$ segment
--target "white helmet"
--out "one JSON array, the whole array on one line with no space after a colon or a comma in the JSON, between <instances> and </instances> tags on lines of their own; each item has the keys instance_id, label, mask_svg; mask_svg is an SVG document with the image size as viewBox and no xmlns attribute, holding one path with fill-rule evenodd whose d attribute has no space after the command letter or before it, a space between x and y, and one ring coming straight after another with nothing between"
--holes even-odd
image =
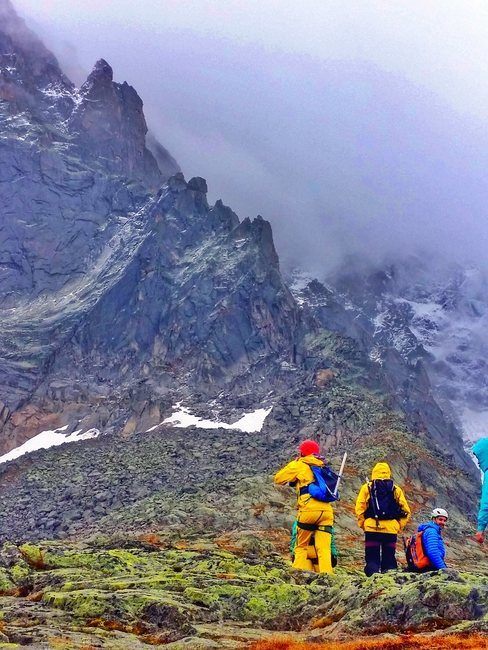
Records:
<instances>
[{"instance_id":1,"label":"white helmet","mask_svg":"<svg viewBox=\"0 0 488 650\"><path fill-rule=\"evenodd\" d=\"M434 508L431 514L431 518L435 518L441 516L447 518L448 518L448 513L445 509L441 508Z\"/></svg>"}]
</instances>

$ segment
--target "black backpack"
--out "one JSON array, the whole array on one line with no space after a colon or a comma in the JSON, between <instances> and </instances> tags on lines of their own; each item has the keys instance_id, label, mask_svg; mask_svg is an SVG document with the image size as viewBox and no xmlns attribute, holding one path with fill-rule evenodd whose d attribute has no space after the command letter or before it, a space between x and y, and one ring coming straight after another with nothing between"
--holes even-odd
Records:
<instances>
[{"instance_id":1,"label":"black backpack","mask_svg":"<svg viewBox=\"0 0 488 650\"><path fill-rule=\"evenodd\" d=\"M402 511L395 498L394 490L395 486L393 480L389 479L377 479L368 483L368 487L370 495L368 507L365 513L365 518L373 518L379 520L386 520L399 519L405 516L405 513Z\"/></svg>"}]
</instances>

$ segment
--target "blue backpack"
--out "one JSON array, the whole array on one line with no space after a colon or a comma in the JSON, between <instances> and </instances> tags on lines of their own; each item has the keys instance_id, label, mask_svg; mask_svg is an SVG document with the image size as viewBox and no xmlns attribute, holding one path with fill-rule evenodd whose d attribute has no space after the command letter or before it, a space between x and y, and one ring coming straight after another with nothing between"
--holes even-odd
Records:
<instances>
[{"instance_id":1,"label":"blue backpack","mask_svg":"<svg viewBox=\"0 0 488 650\"><path fill-rule=\"evenodd\" d=\"M310 494L311 497L320 501L329 502L337 501L339 498L339 493L334 493L339 476L328 467L324 465L321 466L309 465L314 475L314 481L308 485L300 489L300 495L305 494Z\"/></svg>"}]
</instances>

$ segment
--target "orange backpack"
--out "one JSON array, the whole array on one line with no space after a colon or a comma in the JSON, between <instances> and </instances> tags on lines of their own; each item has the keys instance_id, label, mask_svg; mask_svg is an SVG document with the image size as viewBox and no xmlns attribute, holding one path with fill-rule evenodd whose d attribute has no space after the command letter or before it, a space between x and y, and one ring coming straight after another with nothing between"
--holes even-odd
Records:
<instances>
[{"instance_id":1,"label":"orange backpack","mask_svg":"<svg viewBox=\"0 0 488 650\"><path fill-rule=\"evenodd\" d=\"M421 531L404 540L405 551L407 563L410 570L417 571L428 568L431 564L429 559L424 550L422 539L423 531Z\"/></svg>"}]
</instances>

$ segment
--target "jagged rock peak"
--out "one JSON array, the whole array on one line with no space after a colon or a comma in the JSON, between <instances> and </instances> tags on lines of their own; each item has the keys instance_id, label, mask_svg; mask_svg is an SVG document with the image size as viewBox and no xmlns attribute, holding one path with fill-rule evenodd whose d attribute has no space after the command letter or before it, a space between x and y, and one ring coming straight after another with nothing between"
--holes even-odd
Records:
<instances>
[{"instance_id":1,"label":"jagged rock peak","mask_svg":"<svg viewBox=\"0 0 488 650\"><path fill-rule=\"evenodd\" d=\"M224 204L221 199L218 199L212 209L211 208L210 214L217 223L226 224L229 231L231 231L238 226L240 222L238 216L234 213L232 209Z\"/></svg>"},{"instance_id":2,"label":"jagged rock peak","mask_svg":"<svg viewBox=\"0 0 488 650\"><path fill-rule=\"evenodd\" d=\"M111 84L113 80L113 70L106 60L102 58L97 61L88 77L86 82L97 83Z\"/></svg>"},{"instance_id":3,"label":"jagged rock peak","mask_svg":"<svg viewBox=\"0 0 488 650\"><path fill-rule=\"evenodd\" d=\"M170 191L177 192L183 191L187 189L187 184L183 172L178 172L171 176L166 182L165 186L167 186ZM160 190L160 194L164 194L164 187Z\"/></svg>"},{"instance_id":4,"label":"jagged rock peak","mask_svg":"<svg viewBox=\"0 0 488 650\"><path fill-rule=\"evenodd\" d=\"M262 252L275 268L279 268L279 259L274 245L271 224L260 215L253 220L252 221L247 217L236 227L232 234L235 239L244 238L250 238L258 244Z\"/></svg>"},{"instance_id":5,"label":"jagged rock peak","mask_svg":"<svg viewBox=\"0 0 488 650\"><path fill-rule=\"evenodd\" d=\"M6 101L10 112L28 111L36 123L48 124L69 133L71 143L77 148L76 155L84 160L92 159L103 161L102 165L107 172L143 182L150 191L157 191L163 181L180 168L168 152L153 137L152 149L156 151L156 158L146 146L147 125L144 117L142 100L132 86L113 82L113 68L103 59L99 59L78 93L71 81L63 74L55 57L17 14L9 0L0 0L0 99ZM52 127L45 137L51 137Z\"/></svg>"},{"instance_id":6,"label":"jagged rock peak","mask_svg":"<svg viewBox=\"0 0 488 650\"><path fill-rule=\"evenodd\" d=\"M207 194L208 190L206 180L200 177L194 177L188 181L188 189L205 194Z\"/></svg>"}]
</instances>

